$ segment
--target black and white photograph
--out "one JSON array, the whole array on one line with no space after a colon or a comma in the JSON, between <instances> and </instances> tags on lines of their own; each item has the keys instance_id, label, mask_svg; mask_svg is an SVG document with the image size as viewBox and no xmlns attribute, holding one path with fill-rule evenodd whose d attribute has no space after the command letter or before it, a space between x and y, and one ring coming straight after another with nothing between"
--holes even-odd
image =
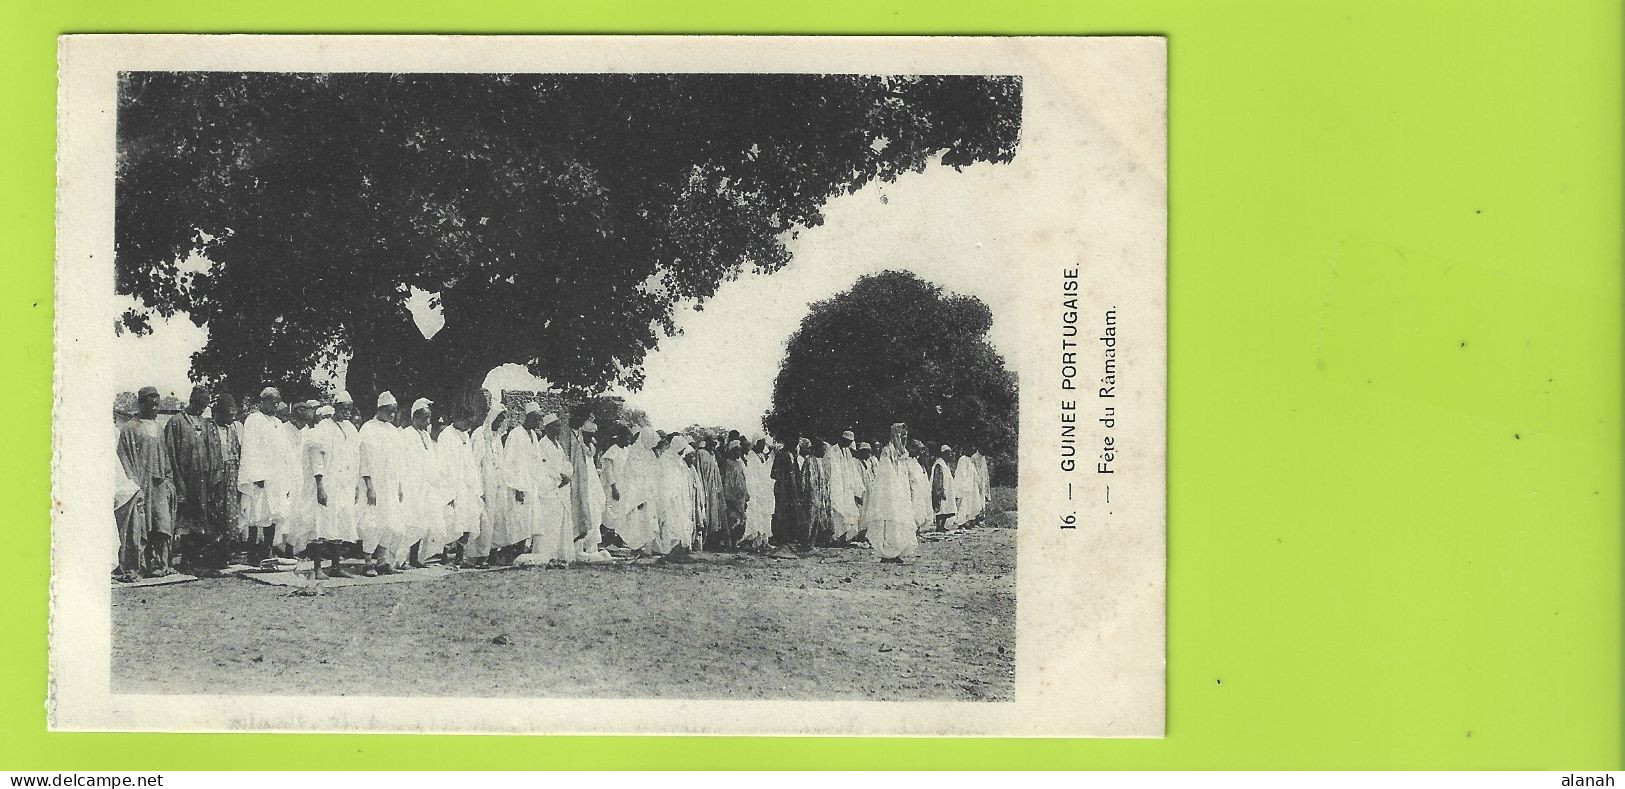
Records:
<instances>
[{"instance_id":1,"label":"black and white photograph","mask_svg":"<svg viewBox=\"0 0 1625 789\"><path fill-rule=\"evenodd\" d=\"M879 39L86 36L63 39L52 651L52 725L73 729L1161 736L1163 709L1166 126L1164 50L1161 39Z\"/></svg>"}]
</instances>

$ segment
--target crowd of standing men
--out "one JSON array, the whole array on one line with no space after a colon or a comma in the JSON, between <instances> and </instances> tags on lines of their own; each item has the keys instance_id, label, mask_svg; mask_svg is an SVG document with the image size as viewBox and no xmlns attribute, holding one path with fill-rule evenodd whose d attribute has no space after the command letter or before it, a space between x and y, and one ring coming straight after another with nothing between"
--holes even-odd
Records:
<instances>
[{"instance_id":1,"label":"crowd of standing men","mask_svg":"<svg viewBox=\"0 0 1625 789\"><path fill-rule=\"evenodd\" d=\"M389 391L378 395L371 419L359 420L353 399L341 391L329 404L311 400L289 404L270 386L240 415L232 397L195 387L185 410L159 426L157 389L145 386L138 395L138 413L119 428L114 511L119 543L114 579L122 582L171 574L218 575L234 560L269 567L290 565L300 556L312 559L314 578L349 576L340 559L359 558L359 572L372 577L438 561L455 567L612 561L608 546L659 556L705 550L795 551L827 546L871 546L883 562L901 562L916 551L918 532L979 521L990 496L987 459L976 451L960 455L944 444L933 453L898 422L877 451L847 431L831 443L808 437L750 441L735 431L717 439L611 423L601 432L589 408L577 406L564 419L529 401L520 419L500 407L490 414L461 412L448 424L435 422L435 403L419 398L404 410Z\"/></svg>"}]
</instances>

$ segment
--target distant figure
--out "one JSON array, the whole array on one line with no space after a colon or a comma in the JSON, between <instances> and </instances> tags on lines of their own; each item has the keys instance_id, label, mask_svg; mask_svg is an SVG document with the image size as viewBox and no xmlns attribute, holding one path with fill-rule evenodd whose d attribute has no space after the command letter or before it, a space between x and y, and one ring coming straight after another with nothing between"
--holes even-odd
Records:
<instances>
[{"instance_id":1,"label":"distant figure","mask_svg":"<svg viewBox=\"0 0 1625 789\"><path fill-rule=\"evenodd\" d=\"M932 466L931 479L932 500L937 532L945 531L957 512L957 488L950 463L953 457L953 449L948 445L942 445L938 455Z\"/></svg>"},{"instance_id":2,"label":"distant figure","mask_svg":"<svg viewBox=\"0 0 1625 789\"><path fill-rule=\"evenodd\" d=\"M117 455L124 473L139 489L144 505L135 512L120 535L121 557L118 574L119 580L132 581L136 573L149 577L172 575L171 543L174 532L175 493L170 458L156 419L160 397L156 388L149 386L139 389L136 417L121 426L117 446Z\"/></svg>"}]
</instances>

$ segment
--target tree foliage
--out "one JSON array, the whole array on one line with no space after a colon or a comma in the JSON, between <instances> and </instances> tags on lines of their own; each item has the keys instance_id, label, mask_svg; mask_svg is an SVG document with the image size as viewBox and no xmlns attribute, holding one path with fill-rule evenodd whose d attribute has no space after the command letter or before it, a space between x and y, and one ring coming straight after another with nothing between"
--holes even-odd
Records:
<instances>
[{"instance_id":1,"label":"tree foliage","mask_svg":"<svg viewBox=\"0 0 1625 789\"><path fill-rule=\"evenodd\" d=\"M398 395L476 396L479 377L496 364L515 362L582 396L616 383L637 389L644 355L673 325L674 304L706 298L745 268L771 273L788 262L785 238L822 222L821 209L831 197L941 161L946 166L1009 161L1017 149L1021 104L1018 77L787 75L276 74L212 72L133 72L120 77L115 230L117 287L143 305L123 316L124 329L149 331L149 316L183 314L209 329L209 343L191 360L194 377L243 392L270 381L299 388L317 368L349 356L347 388L362 400L386 387ZM431 340L421 337L405 304L410 287L436 294L446 324Z\"/></svg>"},{"instance_id":2,"label":"tree foliage","mask_svg":"<svg viewBox=\"0 0 1625 789\"><path fill-rule=\"evenodd\" d=\"M885 440L892 422L907 422L912 435L933 444L976 445L989 453L1013 452L1016 448L1017 381L985 337L993 322L989 307L974 297L950 294L908 272L888 271L858 279L851 289L814 305L788 343L786 355L774 385L772 407L763 422L775 436L802 435L829 438L851 428L864 440Z\"/></svg>"}]
</instances>

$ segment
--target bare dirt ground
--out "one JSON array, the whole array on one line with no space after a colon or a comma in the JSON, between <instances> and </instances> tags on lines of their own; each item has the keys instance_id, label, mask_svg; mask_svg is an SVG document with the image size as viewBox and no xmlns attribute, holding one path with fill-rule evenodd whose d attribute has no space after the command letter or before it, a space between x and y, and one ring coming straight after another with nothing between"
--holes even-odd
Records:
<instances>
[{"instance_id":1,"label":"bare dirt ground","mask_svg":"<svg viewBox=\"0 0 1625 789\"><path fill-rule=\"evenodd\" d=\"M880 564L869 548L823 549L804 559L776 559L753 555L699 554L691 564L648 564L504 570L422 582L334 589L313 597L235 577L113 592L112 687L118 693L169 693L334 695L1007 701L1014 698L1015 594L1014 512L938 541L925 541L909 565Z\"/></svg>"}]
</instances>

